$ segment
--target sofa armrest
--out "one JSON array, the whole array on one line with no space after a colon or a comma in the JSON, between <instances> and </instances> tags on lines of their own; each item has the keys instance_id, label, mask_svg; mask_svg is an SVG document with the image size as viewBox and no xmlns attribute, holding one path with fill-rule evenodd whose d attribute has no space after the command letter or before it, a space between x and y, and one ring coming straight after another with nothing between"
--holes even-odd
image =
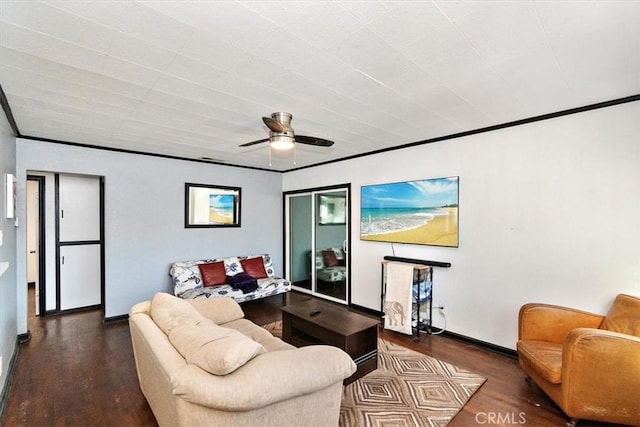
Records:
<instances>
[{"instance_id":1,"label":"sofa armrest","mask_svg":"<svg viewBox=\"0 0 640 427\"><path fill-rule=\"evenodd\" d=\"M190 402L219 410L236 411L243 411L256 409L297 396L309 394L326 388L348 377L356 371L356 365L346 353L336 347L320 345L287 350L273 351L257 356L242 367L230 374L223 376L212 375L191 364L172 375L173 393Z\"/></svg>"},{"instance_id":2,"label":"sofa armrest","mask_svg":"<svg viewBox=\"0 0 640 427\"><path fill-rule=\"evenodd\" d=\"M129 316L136 314L142 313L143 314L149 314L150 312L151 301L149 299L148 301L144 301L136 304L131 308L129 312Z\"/></svg>"},{"instance_id":3,"label":"sofa armrest","mask_svg":"<svg viewBox=\"0 0 640 427\"><path fill-rule=\"evenodd\" d=\"M579 328L569 333L563 347L562 376L562 389L564 408L569 415L578 418L608 420L625 424L632 420L640 422L640 353L640 337L603 330L587 328ZM597 418L606 413L607 418Z\"/></svg>"},{"instance_id":4,"label":"sofa armrest","mask_svg":"<svg viewBox=\"0 0 640 427\"><path fill-rule=\"evenodd\" d=\"M203 316L211 320L218 325L224 324L234 320L240 319L244 317L244 313L241 307L233 298L227 297L218 297L214 298L203 298L187 299Z\"/></svg>"},{"instance_id":5,"label":"sofa armrest","mask_svg":"<svg viewBox=\"0 0 640 427\"><path fill-rule=\"evenodd\" d=\"M554 305L535 303L530 303L522 306L519 312L519 340L534 340L545 341L562 344L570 331L577 328L598 328L602 322L604 316L570 308Z\"/></svg>"}]
</instances>

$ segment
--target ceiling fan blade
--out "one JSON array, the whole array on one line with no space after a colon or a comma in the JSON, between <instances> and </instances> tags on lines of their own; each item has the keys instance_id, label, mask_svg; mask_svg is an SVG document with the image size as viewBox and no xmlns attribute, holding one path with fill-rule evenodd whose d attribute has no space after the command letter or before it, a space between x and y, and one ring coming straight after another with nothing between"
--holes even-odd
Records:
<instances>
[{"instance_id":1,"label":"ceiling fan blade","mask_svg":"<svg viewBox=\"0 0 640 427\"><path fill-rule=\"evenodd\" d=\"M286 132L287 129L283 124L276 120L270 117L262 117L262 119L265 124L272 132L281 133Z\"/></svg>"},{"instance_id":2,"label":"ceiling fan blade","mask_svg":"<svg viewBox=\"0 0 640 427\"><path fill-rule=\"evenodd\" d=\"M329 147L335 143L332 141L320 138L302 135L296 135L295 140L297 143L311 145L325 147Z\"/></svg>"},{"instance_id":3,"label":"ceiling fan blade","mask_svg":"<svg viewBox=\"0 0 640 427\"><path fill-rule=\"evenodd\" d=\"M239 147L246 147L254 145L260 143L264 142L269 141L269 138L264 138L266 139L262 139L246 143L239 145Z\"/></svg>"}]
</instances>

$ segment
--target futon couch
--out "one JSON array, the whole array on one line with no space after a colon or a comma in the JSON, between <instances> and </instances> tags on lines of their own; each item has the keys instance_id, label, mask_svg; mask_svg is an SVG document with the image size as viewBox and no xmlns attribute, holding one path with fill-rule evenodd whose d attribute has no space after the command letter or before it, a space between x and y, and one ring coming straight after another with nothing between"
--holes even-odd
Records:
<instances>
[{"instance_id":1,"label":"futon couch","mask_svg":"<svg viewBox=\"0 0 640 427\"><path fill-rule=\"evenodd\" d=\"M285 293L291 290L291 283L287 280L275 276L270 254L255 255L185 261L172 263L169 272L173 282L174 295L184 299L223 297L231 297L238 303ZM241 275L248 275L254 277L257 282L257 288L249 291L230 282ZM204 267L210 271L210 280L203 276Z\"/></svg>"},{"instance_id":2,"label":"futon couch","mask_svg":"<svg viewBox=\"0 0 640 427\"><path fill-rule=\"evenodd\" d=\"M232 298L220 298L184 300L165 293L157 293L152 300L137 304L130 311L129 322L136 367L140 386L160 426L334 426L338 425L343 381L355 372L356 366L347 353L335 347L318 345L296 348L271 335L268 331L243 318L245 313Z\"/></svg>"},{"instance_id":3,"label":"futon couch","mask_svg":"<svg viewBox=\"0 0 640 427\"><path fill-rule=\"evenodd\" d=\"M315 262L316 275L317 279L329 283L344 282L346 279L345 253L341 247L335 247L333 248L325 248L316 251Z\"/></svg>"}]
</instances>

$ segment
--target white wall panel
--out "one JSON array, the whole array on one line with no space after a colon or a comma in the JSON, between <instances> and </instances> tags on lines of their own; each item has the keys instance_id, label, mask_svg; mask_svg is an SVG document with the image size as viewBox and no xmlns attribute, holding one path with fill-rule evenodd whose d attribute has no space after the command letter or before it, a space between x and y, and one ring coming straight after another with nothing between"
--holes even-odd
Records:
<instances>
[{"instance_id":1,"label":"white wall panel","mask_svg":"<svg viewBox=\"0 0 640 427\"><path fill-rule=\"evenodd\" d=\"M5 386L9 385L9 365L12 357L17 350L16 335L26 332L26 315L22 319L16 308L17 299L23 302L26 310L26 296L27 292L26 277L26 255L20 265L17 261L16 251L17 239L17 230L14 219L6 219L4 210L5 202L0 203L0 233L1 237L0 250L0 358L2 362L0 368L0 393L5 392ZM15 162L16 154L16 140L4 115L0 119L0 178L4 188L5 174L17 174ZM16 277L19 270L18 264L24 272L24 287L19 291L16 286ZM5 190L0 190L0 197L5 198Z\"/></svg>"},{"instance_id":2,"label":"white wall panel","mask_svg":"<svg viewBox=\"0 0 640 427\"><path fill-rule=\"evenodd\" d=\"M640 103L636 102L481 134L285 173L283 184L284 191L348 182L352 183L352 303L380 310L380 260L387 255L451 262L451 269L434 269L434 303L445 306L448 330L505 347L516 348L518 309L524 302L537 301L568 305L605 314L617 292L640 295L640 147ZM460 246L455 248L370 242L359 240L360 189L361 185L460 175ZM435 326L444 327L443 318L435 311Z\"/></svg>"}]
</instances>

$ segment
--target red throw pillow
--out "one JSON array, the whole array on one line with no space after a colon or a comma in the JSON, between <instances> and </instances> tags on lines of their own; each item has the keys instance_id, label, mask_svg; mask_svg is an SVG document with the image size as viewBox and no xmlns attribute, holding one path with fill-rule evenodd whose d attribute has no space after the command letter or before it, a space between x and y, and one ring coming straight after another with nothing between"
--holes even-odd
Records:
<instances>
[{"instance_id":1,"label":"red throw pillow","mask_svg":"<svg viewBox=\"0 0 640 427\"><path fill-rule=\"evenodd\" d=\"M324 266L327 267L334 267L339 265L339 262L334 251L332 250L323 250L322 253Z\"/></svg>"},{"instance_id":2,"label":"red throw pillow","mask_svg":"<svg viewBox=\"0 0 640 427\"><path fill-rule=\"evenodd\" d=\"M203 285L206 287L222 285L226 283L226 272L223 260L218 262L198 264L200 270L203 281Z\"/></svg>"},{"instance_id":3,"label":"red throw pillow","mask_svg":"<svg viewBox=\"0 0 640 427\"><path fill-rule=\"evenodd\" d=\"M245 273L252 277L256 279L267 278L268 276L264 267L264 262L262 257L254 257L256 258L241 259L240 262Z\"/></svg>"}]
</instances>

